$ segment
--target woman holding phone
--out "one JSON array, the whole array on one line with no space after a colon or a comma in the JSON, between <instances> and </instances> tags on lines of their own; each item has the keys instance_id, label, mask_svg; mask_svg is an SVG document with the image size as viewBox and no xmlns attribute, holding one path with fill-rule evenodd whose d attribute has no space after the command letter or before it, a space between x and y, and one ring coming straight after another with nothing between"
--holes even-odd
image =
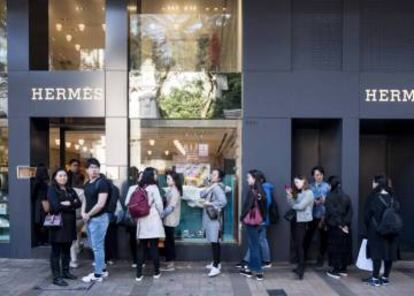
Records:
<instances>
[{"instance_id":1,"label":"woman holding phone","mask_svg":"<svg viewBox=\"0 0 414 296\"><path fill-rule=\"evenodd\" d=\"M298 265L293 271L297 274L299 279L302 280L304 276L305 266L305 257L304 240L306 232L308 228L308 223L312 221L313 219L312 213L314 201L314 197L307 180L304 176L299 175L294 178L294 184L293 188L286 186L287 201L291 207L295 211L296 225L295 223L294 239L295 249L298 261Z\"/></svg>"}]
</instances>

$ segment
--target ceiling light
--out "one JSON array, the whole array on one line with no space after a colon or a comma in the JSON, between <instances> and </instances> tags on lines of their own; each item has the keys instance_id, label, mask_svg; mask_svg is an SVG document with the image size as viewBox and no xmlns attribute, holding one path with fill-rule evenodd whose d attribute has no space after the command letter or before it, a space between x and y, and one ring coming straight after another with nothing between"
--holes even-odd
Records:
<instances>
[{"instance_id":1,"label":"ceiling light","mask_svg":"<svg viewBox=\"0 0 414 296\"><path fill-rule=\"evenodd\" d=\"M72 144L71 142L66 142L65 144L66 148L70 148Z\"/></svg>"},{"instance_id":2,"label":"ceiling light","mask_svg":"<svg viewBox=\"0 0 414 296\"><path fill-rule=\"evenodd\" d=\"M78 142L81 146L83 146L85 142L85 140L83 139L79 139Z\"/></svg>"},{"instance_id":3,"label":"ceiling light","mask_svg":"<svg viewBox=\"0 0 414 296\"><path fill-rule=\"evenodd\" d=\"M80 31L84 31L85 29L85 24L80 23L79 25L78 23L78 27Z\"/></svg>"},{"instance_id":4,"label":"ceiling light","mask_svg":"<svg viewBox=\"0 0 414 296\"><path fill-rule=\"evenodd\" d=\"M57 23L56 25L56 29L57 31L61 31L63 26L61 25L63 24Z\"/></svg>"},{"instance_id":5,"label":"ceiling light","mask_svg":"<svg viewBox=\"0 0 414 296\"><path fill-rule=\"evenodd\" d=\"M150 145L153 146L155 145L155 140L154 139L150 139L149 142Z\"/></svg>"},{"instance_id":6,"label":"ceiling light","mask_svg":"<svg viewBox=\"0 0 414 296\"><path fill-rule=\"evenodd\" d=\"M79 44L75 44L75 48L78 52L80 50L81 46Z\"/></svg>"},{"instance_id":7,"label":"ceiling light","mask_svg":"<svg viewBox=\"0 0 414 296\"><path fill-rule=\"evenodd\" d=\"M167 150L164 152L166 156L167 156L171 153Z\"/></svg>"},{"instance_id":8,"label":"ceiling light","mask_svg":"<svg viewBox=\"0 0 414 296\"><path fill-rule=\"evenodd\" d=\"M66 36L66 40L69 42L71 42L72 39L72 35L68 34Z\"/></svg>"},{"instance_id":9,"label":"ceiling light","mask_svg":"<svg viewBox=\"0 0 414 296\"><path fill-rule=\"evenodd\" d=\"M147 153L148 155L152 155L152 151L150 150L148 150Z\"/></svg>"},{"instance_id":10,"label":"ceiling light","mask_svg":"<svg viewBox=\"0 0 414 296\"><path fill-rule=\"evenodd\" d=\"M89 151L88 150L88 149L85 145L83 148L82 146L82 151L85 152Z\"/></svg>"},{"instance_id":11,"label":"ceiling light","mask_svg":"<svg viewBox=\"0 0 414 296\"><path fill-rule=\"evenodd\" d=\"M60 146L60 139L55 139L55 144L58 146Z\"/></svg>"},{"instance_id":12,"label":"ceiling light","mask_svg":"<svg viewBox=\"0 0 414 296\"><path fill-rule=\"evenodd\" d=\"M79 150L80 149L80 145L79 144L75 144L74 146L76 150Z\"/></svg>"}]
</instances>

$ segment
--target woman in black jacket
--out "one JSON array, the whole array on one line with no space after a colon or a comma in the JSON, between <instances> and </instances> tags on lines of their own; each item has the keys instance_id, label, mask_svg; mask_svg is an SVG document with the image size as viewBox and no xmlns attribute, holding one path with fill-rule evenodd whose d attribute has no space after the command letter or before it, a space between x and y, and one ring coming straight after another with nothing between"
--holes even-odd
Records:
<instances>
[{"instance_id":1,"label":"woman in black jacket","mask_svg":"<svg viewBox=\"0 0 414 296\"><path fill-rule=\"evenodd\" d=\"M380 222L383 214L387 206L393 206L398 212L399 208L399 204L393 197L392 190L389 186L389 180L384 176L375 176L373 182L373 190L366 200L364 211L364 221L367 232L367 237L368 241L367 246L367 256L373 260L373 273L371 278L364 281L372 286L389 285L389 277L392 266L392 262L397 260L398 254L398 236L383 236L377 232L377 226ZM382 277L380 277L380 270L382 261L384 261L384 273Z\"/></svg>"},{"instance_id":2,"label":"woman in black jacket","mask_svg":"<svg viewBox=\"0 0 414 296\"><path fill-rule=\"evenodd\" d=\"M48 200L50 204L50 213L53 215L61 215L62 225L59 227L51 227L50 230L51 254L51 266L53 277L53 284L60 286L66 286L69 284L63 280L66 279L76 279L76 276L70 273L69 269L70 257L70 250L72 242L76 239L76 209L80 207L81 203L75 191L68 186L68 177L66 171L63 169L58 169L53 175L51 183L48 192Z\"/></svg>"},{"instance_id":3,"label":"woman in black jacket","mask_svg":"<svg viewBox=\"0 0 414 296\"><path fill-rule=\"evenodd\" d=\"M347 276L347 266L352 262L352 241L351 230L352 216L353 214L351 200L342 190L339 178L335 176L331 176L328 180L330 187L330 191L326 197L325 206L326 210L325 215L325 222L328 228L327 234L328 236L328 248L329 264L332 268L332 271L327 272L327 275L338 280L342 276Z\"/></svg>"},{"instance_id":4,"label":"woman in black jacket","mask_svg":"<svg viewBox=\"0 0 414 296\"><path fill-rule=\"evenodd\" d=\"M244 225L247 233L248 243L248 247L250 251L250 260L248 263L248 268L244 268L239 272L246 277L252 277L252 272L256 273L256 280L263 280L262 259L260 248L260 243L259 234L264 226L264 222L266 218L266 195L262 187L261 179L262 173L256 170L250 170L247 175L247 182L249 186L249 189L242 208L241 221Z\"/></svg>"}]
</instances>

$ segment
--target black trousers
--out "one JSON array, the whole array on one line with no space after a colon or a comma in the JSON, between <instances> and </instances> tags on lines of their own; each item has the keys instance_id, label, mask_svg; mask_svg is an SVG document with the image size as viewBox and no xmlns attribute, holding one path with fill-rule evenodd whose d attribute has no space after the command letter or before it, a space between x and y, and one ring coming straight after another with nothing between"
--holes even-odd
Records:
<instances>
[{"instance_id":1,"label":"black trousers","mask_svg":"<svg viewBox=\"0 0 414 296\"><path fill-rule=\"evenodd\" d=\"M298 274L303 274L305 269L305 248L304 243L305 237L308 227L308 223L306 222L297 222L295 226L294 235L295 245L296 249L296 253L298 264L297 266Z\"/></svg>"},{"instance_id":2,"label":"black trousers","mask_svg":"<svg viewBox=\"0 0 414 296\"><path fill-rule=\"evenodd\" d=\"M113 259L117 258L118 249L117 246L118 239L117 238L117 231L118 231L116 223L112 222L110 222L108 226L107 232L105 238L105 261L113 260Z\"/></svg>"},{"instance_id":3,"label":"black trousers","mask_svg":"<svg viewBox=\"0 0 414 296\"><path fill-rule=\"evenodd\" d=\"M147 245L149 244L150 248L151 259L152 259L154 266L154 270L155 274L159 273L160 265L158 246L159 239L157 238L153 238L155 239L141 239L138 241L137 250L137 277L140 277L142 274L142 266L144 262Z\"/></svg>"},{"instance_id":4,"label":"black trousers","mask_svg":"<svg viewBox=\"0 0 414 296\"><path fill-rule=\"evenodd\" d=\"M175 261L176 257L175 242L175 227L164 226L165 230L166 237L165 240L165 253L166 261L168 262Z\"/></svg>"},{"instance_id":5,"label":"black trousers","mask_svg":"<svg viewBox=\"0 0 414 296\"><path fill-rule=\"evenodd\" d=\"M216 243L211 243L212 248L213 262L213 266L217 268L219 266L221 259L220 257L221 251L220 243L218 242L214 242Z\"/></svg>"},{"instance_id":6,"label":"black trousers","mask_svg":"<svg viewBox=\"0 0 414 296\"><path fill-rule=\"evenodd\" d=\"M61 277L65 274L69 272L70 254L71 243L58 243L52 242L51 245L51 255L50 260L53 279L57 279Z\"/></svg>"},{"instance_id":7,"label":"black trousers","mask_svg":"<svg viewBox=\"0 0 414 296\"><path fill-rule=\"evenodd\" d=\"M323 262L327 248L327 233L323 226L323 228L319 228L319 223L320 225L321 219L320 219L315 218L312 222L309 222L309 226L305 236L304 244L305 248L305 255L306 259L308 259L309 251L313 238L316 232L318 234L317 241L318 255L318 259L317 257L318 262Z\"/></svg>"},{"instance_id":8,"label":"black trousers","mask_svg":"<svg viewBox=\"0 0 414 296\"><path fill-rule=\"evenodd\" d=\"M373 277L378 279L379 277L382 260L373 260ZM383 276L387 278L389 277L391 271L392 265L392 261L384 261L384 272Z\"/></svg>"},{"instance_id":9,"label":"black trousers","mask_svg":"<svg viewBox=\"0 0 414 296\"><path fill-rule=\"evenodd\" d=\"M134 264L137 264L137 241L136 237L137 229L136 227L128 226L127 226L126 230L127 230L129 237L129 244L131 256Z\"/></svg>"}]
</instances>

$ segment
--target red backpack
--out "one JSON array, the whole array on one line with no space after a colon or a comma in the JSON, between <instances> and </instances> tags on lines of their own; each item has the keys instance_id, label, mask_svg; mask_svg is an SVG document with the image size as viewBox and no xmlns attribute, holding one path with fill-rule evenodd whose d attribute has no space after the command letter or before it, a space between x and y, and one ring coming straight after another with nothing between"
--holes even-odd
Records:
<instances>
[{"instance_id":1,"label":"red backpack","mask_svg":"<svg viewBox=\"0 0 414 296\"><path fill-rule=\"evenodd\" d=\"M137 188L132 195L130 201L128 205L128 210L131 216L131 217L136 219L148 216L150 212L150 206L149 206L147 193L145 189L138 186Z\"/></svg>"}]
</instances>

